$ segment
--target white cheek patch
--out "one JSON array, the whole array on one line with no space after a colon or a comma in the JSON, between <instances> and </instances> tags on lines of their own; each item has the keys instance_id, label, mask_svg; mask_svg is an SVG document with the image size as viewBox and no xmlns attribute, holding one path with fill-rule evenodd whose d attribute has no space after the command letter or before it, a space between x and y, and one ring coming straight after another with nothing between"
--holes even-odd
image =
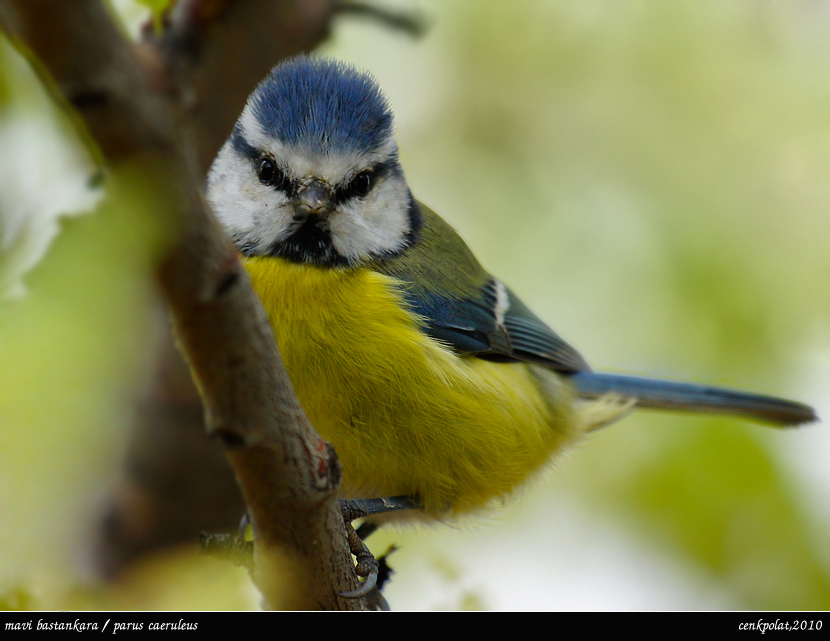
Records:
<instances>
[{"instance_id":1,"label":"white cheek patch","mask_svg":"<svg viewBox=\"0 0 830 641\"><path fill-rule=\"evenodd\" d=\"M401 250L410 230L409 206L410 202L409 191L404 180L396 176L382 182L366 198L343 205L331 221L332 242L338 253L347 258L357 260L368 258L373 255L397 252Z\"/></svg>"},{"instance_id":2,"label":"white cheek patch","mask_svg":"<svg viewBox=\"0 0 830 641\"><path fill-rule=\"evenodd\" d=\"M236 238L237 242L247 242L258 248L269 245L286 234L292 217L284 194L260 183L253 171L249 160L238 155L228 141L220 151L208 175L206 196L215 214L227 232Z\"/></svg>"},{"instance_id":3,"label":"white cheek patch","mask_svg":"<svg viewBox=\"0 0 830 641\"><path fill-rule=\"evenodd\" d=\"M228 231L247 231L253 226L253 212L249 202L249 189L245 184L244 177L250 173L250 163L238 156L227 141L221 149L208 174L206 196L216 216Z\"/></svg>"}]
</instances>

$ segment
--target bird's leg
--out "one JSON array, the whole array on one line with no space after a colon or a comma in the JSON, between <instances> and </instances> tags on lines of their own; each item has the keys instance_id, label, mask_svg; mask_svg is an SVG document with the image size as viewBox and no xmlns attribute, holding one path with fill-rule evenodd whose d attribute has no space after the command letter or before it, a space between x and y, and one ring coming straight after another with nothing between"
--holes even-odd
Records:
<instances>
[{"instance_id":1,"label":"bird's leg","mask_svg":"<svg viewBox=\"0 0 830 641\"><path fill-rule=\"evenodd\" d=\"M361 518L389 513L404 510L416 510L422 508L421 504L417 498L409 496L397 496L393 497L370 499L340 499L339 503L344 517L349 522Z\"/></svg>"},{"instance_id":2,"label":"bird's leg","mask_svg":"<svg viewBox=\"0 0 830 641\"><path fill-rule=\"evenodd\" d=\"M340 596L347 598L359 598L367 595L376 587L379 570L379 564L363 541L357 534L350 521L344 517L350 551L355 557L357 561L355 568L355 572L358 576L366 578L357 590L341 593Z\"/></svg>"},{"instance_id":3,"label":"bird's leg","mask_svg":"<svg viewBox=\"0 0 830 641\"><path fill-rule=\"evenodd\" d=\"M357 575L366 578L359 589L339 595L346 598L358 598L366 596L376 587L378 578L379 564L366 545L363 540L380 526L375 523L363 523L356 532L351 521L361 518L397 511L411 509L417 509L421 506L418 501L407 495L387 498L373 499L340 500L340 505L344 520L351 553L355 556L357 563L355 569Z\"/></svg>"}]
</instances>

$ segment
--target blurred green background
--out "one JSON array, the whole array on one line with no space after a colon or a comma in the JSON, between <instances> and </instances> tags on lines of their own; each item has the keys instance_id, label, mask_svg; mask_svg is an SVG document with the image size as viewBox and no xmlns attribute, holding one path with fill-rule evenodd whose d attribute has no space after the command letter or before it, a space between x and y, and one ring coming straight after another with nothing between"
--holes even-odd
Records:
<instances>
[{"instance_id":1,"label":"blurred green background","mask_svg":"<svg viewBox=\"0 0 830 641\"><path fill-rule=\"evenodd\" d=\"M376 75L396 111L403 163L414 194L456 226L480 258L597 368L718 383L795 398L830 414L830 37L829 1L686 0L466 0L398 1L384 5L423 11L431 27L419 41L355 18L338 20L323 52L355 63ZM396 574L386 593L394 609L830 609L830 438L823 424L782 432L738 421L641 413L596 434L495 513L440 527L382 531L370 540L376 553L395 542L401 549L391 558ZM71 394L86 400L73 422L90 425L89 435L79 439L61 431L61 411L32 425L33 413L0 415L0 498L15 509L0 510L0 589L42 582L59 558L65 567L69 536L37 519L58 504L87 508L112 451L80 446L86 438L98 444L129 407L128 388L142 370L139 354L118 353L120 393L83 378ZM17 187L0 198L3 233L7 275L53 230L52 215L85 199L78 156L56 144L55 115L4 48L3 103L3 172ZM39 373L56 364L84 373L86 365L72 341L45 343L65 322L49 312L20 322L5 315L0 331L37 326L37 334L20 332L20 352L3 349L0 371L31 384L6 397L10 406L58 394L55 382ZM142 252L123 274L108 272L105 255L95 269L109 274L102 283L86 277L93 258L78 249L75 258L52 259L67 276L48 293L89 283L91 295L117 291L142 275ZM55 478L21 457L37 432L61 460L71 457L96 474L54 496ZM140 326L126 340L121 320L101 328L80 295L67 308L97 339L84 353L107 354L142 335ZM145 297L125 302L110 294L105 303L139 318ZM21 545L20 528L39 534L37 547ZM44 180L67 200L42 196ZM31 561L43 547L56 551L49 560ZM134 21L136 5L116 3ZM78 571L66 567L62 575L70 584Z\"/></svg>"}]
</instances>

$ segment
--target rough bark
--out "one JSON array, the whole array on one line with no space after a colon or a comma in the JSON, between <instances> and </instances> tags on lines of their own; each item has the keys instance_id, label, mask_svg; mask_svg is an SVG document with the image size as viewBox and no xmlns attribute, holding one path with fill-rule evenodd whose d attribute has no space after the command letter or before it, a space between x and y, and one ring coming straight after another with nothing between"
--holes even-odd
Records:
<instances>
[{"instance_id":1,"label":"rough bark","mask_svg":"<svg viewBox=\"0 0 830 641\"><path fill-rule=\"evenodd\" d=\"M74 117L114 182L139 175L154 186L154 214L173 217L179 233L158 269L157 279L166 299L177 338L202 397L208 434L221 444L243 494L256 535L254 578L269 607L342 609L365 608L364 600L345 600L336 595L357 586L336 497L340 468L334 451L312 429L298 403L278 353L268 321L233 248L206 205L201 192L204 173L254 84L282 57L312 47L325 35L334 8L331 1L250 0L234 2L180 0L166 17L166 28L158 38L149 30L140 46L126 40L101 0L58 2L47 0L1 0L0 25ZM183 368L172 359L160 367L161 377L143 415L156 448L174 435L177 415L194 425L196 416ZM169 465L189 467L194 450L172 447L165 452ZM148 478L159 478L138 465ZM197 493L212 490L196 486Z\"/></svg>"}]
</instances>

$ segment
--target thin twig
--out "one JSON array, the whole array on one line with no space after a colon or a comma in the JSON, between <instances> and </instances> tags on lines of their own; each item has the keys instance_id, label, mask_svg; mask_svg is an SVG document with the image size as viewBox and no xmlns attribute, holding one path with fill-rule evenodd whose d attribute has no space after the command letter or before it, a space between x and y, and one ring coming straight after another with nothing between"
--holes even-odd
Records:
<instances>
[{"instance_id":1,"label":"thin twig","mask_svg":"<svg viewBox=\"0 0 830 641\"><path fill-rule=\"evenodd\" d=\"M398 11L374 4L355 1L343 0L337 4L337 12L341 15L354 16L369 19L389 28L405 33L414 38L421 38L429 28L427 18L423 13L415 11Z\"/></svg>"}]
</instances>

